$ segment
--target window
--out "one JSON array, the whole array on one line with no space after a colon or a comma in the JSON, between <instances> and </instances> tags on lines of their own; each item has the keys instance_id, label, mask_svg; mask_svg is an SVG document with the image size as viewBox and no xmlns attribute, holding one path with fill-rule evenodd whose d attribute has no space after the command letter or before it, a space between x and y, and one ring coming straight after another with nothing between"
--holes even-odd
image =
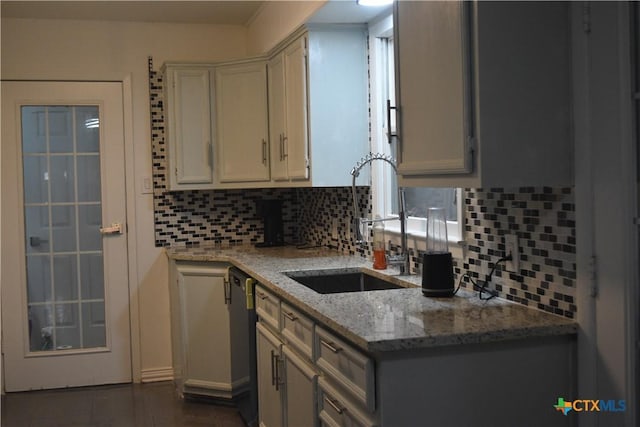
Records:
<instances>
[{"instance_id":1,"label":"window","mask_svg":"<svg viewBox=\"0 0 640 427\"><path fill-rule=\"evenodd\" d=\"M389 134L395 134L395 114L391 114L387 124L387 100L390 100L390 105L396 105L393 33L393 20L391 15L375 23L370 25L371 106L372 124L372 152L382 153L396 157L396 143L394 138L389 138ZM461 190L452 188L431 188L417 187L404 189L406 213L408 217L407 231L418 237L424 237L426 230L426 212L429 207L445 207L447 214L447 232L450 243L460 241L462 237L462 229ZM384 218L398 215L397 179L391 168L384 162L372 162L372 174L373 215L379 215ZM399 231L399 222L385 222L385 230Z\"/></svg>"}]
</instances>

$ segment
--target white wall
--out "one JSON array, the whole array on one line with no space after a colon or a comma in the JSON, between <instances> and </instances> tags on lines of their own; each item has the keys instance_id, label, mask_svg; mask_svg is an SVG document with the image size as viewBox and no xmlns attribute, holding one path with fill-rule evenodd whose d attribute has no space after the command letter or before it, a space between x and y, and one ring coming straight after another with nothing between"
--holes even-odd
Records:
<instances>
[{"instance_id":1,"label":"white wall","mask_svg":"<svg viewBox=\"0 0 640 427\"><path fill-rule=\"evenodd\" d=\"M127 162L133 162L135 182L127 182L127 191L132 192L135 208L135 228L129 238L134 240L137 281L129 285L134 289L134 302L138 302L139 318L133 321L133 334L140 334L139 360L134 359L134 378L139 379L140 371L143 377L152 378L168 374L171 364L167 264L162 250L154 247L153 200L150 194L141 194L142 178L151 174L150 118L148 93L147 58L152 55L156 69L166 60L207 62L245 56L247 43L245 26L191 25L47 20L2 19L1 38L1 79L92 80L121 80L130 77L132 97L131 117L125 117L132 122L133 147L128 150ZM135 330L136 320L139 322L139 331Z\"/></svg>"}]
</instances>

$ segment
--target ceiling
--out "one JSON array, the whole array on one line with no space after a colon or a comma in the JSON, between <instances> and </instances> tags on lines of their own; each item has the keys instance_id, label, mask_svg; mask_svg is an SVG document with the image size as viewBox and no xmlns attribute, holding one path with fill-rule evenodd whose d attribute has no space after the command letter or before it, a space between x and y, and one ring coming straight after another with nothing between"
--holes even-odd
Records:
<instances>
[{"instance_id":1,"label":"ceiling","mask_svg":"<svg viewBox=\"0 0 640 427\"><path fill-rule=\"evenodd\" d=\"M266 1L250 1L240 0L222 1L218 0L210 1L140 0L136 1L122 0L100 1L40 1L26 0L20 1L0 0L0 16L11 18L58 19L123 21L235 25L247 25ZM361 23L368 22L390 8L389 6L377 7L366 7L357 5L355 0L330 0L311 18L311 22L322 23Z\"/></svg>"},{"instance_id":2,"label":"ceiling","mask_svg":"<svg viewBox=\"0 0 640 427\"><path fill-rule=\"evenodd\" d=\"M114 0L110 1L12 1L2 0L0 12L2 17L19 18L96 20L119 21L156 22L244 25L248 23L264 2L260 1L159 1L155 0L135 1Z\"/></svg>"}]
</instances>

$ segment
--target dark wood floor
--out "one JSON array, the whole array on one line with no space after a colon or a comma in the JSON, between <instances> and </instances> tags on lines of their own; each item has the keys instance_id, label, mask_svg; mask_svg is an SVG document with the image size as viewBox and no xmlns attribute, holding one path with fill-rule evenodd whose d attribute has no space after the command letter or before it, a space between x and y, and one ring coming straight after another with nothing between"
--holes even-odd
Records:
<instances>
[{"instance_id":1,"label":"dark wood floor","mask_svg":"<svg viewBox=\"0 0 640 427\"><path fill-rule=\"evenodd\" d=\"M171 382L116 385L59 390L10 393L2 396L1 417L1 427L166 427L188 427L192 426L241 427L245 426L237 410L233 407L214 405L209 402L179 399Z\"/></svg>"}]
</instances>

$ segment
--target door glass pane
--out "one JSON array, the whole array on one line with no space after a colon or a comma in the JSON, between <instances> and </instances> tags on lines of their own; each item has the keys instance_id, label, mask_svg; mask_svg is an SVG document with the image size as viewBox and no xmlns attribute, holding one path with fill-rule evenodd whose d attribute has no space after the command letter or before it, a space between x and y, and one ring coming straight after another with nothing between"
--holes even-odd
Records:
<instances>
[{"instance_id":1,"label":"door glass pane","mask_svg":"<svg viewBox=\"0 0 640 427\"><path fill-rule=\"evenodd\" d=\"M58 202L75 202L74 155L56 155L49 158L50 169L49 167L48 181L50 182L51 201L55 203Z\"/></svg>"},{"instance_id":2,"label":"door glass pane","mask_svg":"<svg viewBox=\"0 0 640 427\"><path fill-rule=\"evenodd\" d=\"M99 202L101 197L100 178L100 159L98 155L82 155L77 157L78 173L84 179L78 182L78 200L82 202Z\"/></svg>"},{"instance_id":3,"label":"door glass pane","mask_svg":"<svg viewBox=\"0 0 640 427\"><path fill-rule=\"evenodd\" d=\"M99 107L95 106L24 106L21 111L27 281L28 326L30 352L70 350L106 346L102 236L99 230L102 220L101 199Z\"/></svg>"}]
</instances>

